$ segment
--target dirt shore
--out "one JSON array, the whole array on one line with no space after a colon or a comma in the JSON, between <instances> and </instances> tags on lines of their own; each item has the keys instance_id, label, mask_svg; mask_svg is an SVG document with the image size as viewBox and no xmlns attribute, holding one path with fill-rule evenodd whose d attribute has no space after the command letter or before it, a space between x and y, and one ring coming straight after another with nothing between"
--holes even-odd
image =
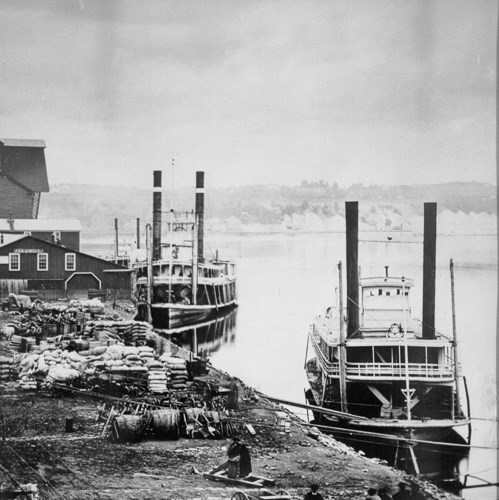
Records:
<instances>
[{"instance_id":1,"label":"dirt shore","mask_svg":"<svg viewBox=\"0 0 499 500\"><path fill-rule=\"evenodd\" d=\"M103 422L97 420L101 399L96 395L66 392L20 390L17 381L0 384L0 481L4 486L36 482L42 499L118 499L122 500L155 499L229 499L237 490L242 490L251 498L262 494L257 490L209 480L202 475L224 461L230 439L201 439L155 440L147 438L137 443L115 443L101 436ZM325 499L363 499L369 487L386 487L392 494L401 480L408 482L414 479L373 459L363 457L344 445L318 432L313 432L297 417L292 414L289 433L276 420L276 412L283 408L261 397L252 399L240 398L237 410L230 412L237 433L247 444L251 453L254 474L275 480L272 491L286 490L293 499L302 499L312 481L318 483ZM428 483L417 481L434 499L458 499ZM214 379L231 378L212 367L208 375ZM73 419L73 432L66 432L67 419ZM238 380L240 395L244 395L244 384ZM8 313L2 313L0 323L8 321ZM256 432L252 435L245 424L250 424Z\"/></svg>"}]
</instances>

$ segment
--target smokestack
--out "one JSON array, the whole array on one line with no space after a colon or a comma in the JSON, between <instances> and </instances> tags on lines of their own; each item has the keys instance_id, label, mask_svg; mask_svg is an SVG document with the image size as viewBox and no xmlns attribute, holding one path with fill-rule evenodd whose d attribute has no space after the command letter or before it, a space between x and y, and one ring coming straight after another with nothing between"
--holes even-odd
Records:
<instances>
[{"instance_id":1,"label":"smokestack","mask_svg":"<svg viewBox=\"0 0 499 500\"><path fill-rule=\"evenodd\" d=\"M424 339L431 339L435 338L435 287L436 265L436 239L437 207L437 203L424 203L424 249L423 272L423 306L422 317L423 325L422 334Z\"/></svg>"},{"instance_id":2,"label":"smokestack","mask_svg":"<svg viewBox=\"0 0 499 500\"><path fill-rule=\"evenodd\" d=\"M153 260L157 260L161 259L161 237L162 215L162 171L154 171L153 174L153 242Z\"/></svg>"},{"instance_id":3,"label":"smokestack","mask_svg":"<svg viewBox=\"0 0 499 500\"><path fill-rule=\"evenodd\" d=\"M137 249L140 249L140 218L137 218L136 221L136 238L137 244L136 242Z\"/></svg>"},{"instance_id":4,"label":"smokestack","mask_svg":"<svg viewBox=\"0 0 499 500\"><path fill-rule=\"evenodd\" d=\"M345 202L346 231L346 254L347 288L347 339L359 330L359 287L358 264L358 202Z\"/></svg>"},{"instance_id":5,"label":"smokestack","mask_svg":"<svg viewBox=\"0 0 499 500\"><path fill-rule=\"evenodd\" d=\"M198 260L203 263L204 259L204 171L196 171L196 187L195 210L195 217L197 218L197 222L198 256Z\"/></svg>"},{"instance_id":6,"label":"smokestack","mask_svg":"<svg viewBox=\"0 0 499 500\"><path fill-rule=\"evenodd\" d=\"M115 218L115 259L119 258L118 257L119 251L119 243L118 224L118 218Z\"/></svg>"}]
</instances>

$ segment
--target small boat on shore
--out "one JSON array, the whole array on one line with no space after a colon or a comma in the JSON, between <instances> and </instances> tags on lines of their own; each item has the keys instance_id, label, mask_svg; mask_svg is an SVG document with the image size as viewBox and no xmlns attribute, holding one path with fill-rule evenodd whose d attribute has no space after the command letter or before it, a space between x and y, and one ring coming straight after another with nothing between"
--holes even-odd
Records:
<instances>
[{"instance_id":1,"label":"small boat on shore","mask_svg":"<svg viewBox=\"0 0 499 500\"><path fill-rule=\"evenodd\" d=\"M346 202L347 239L347 282L346 307L343 306L342 263L338 264L339 274L338 303L313 322L308 335L307 352L312 354L305 364L309 385L306 395L308 403L317 408L314 414L315 423L326 426L339 439L371 455L386 459L391 464L416 474L430 476L437 470L446 475L469 450L469 442L456 431L457 427L469 425L470 421L461 410L456 333L450 339L435 329L435 283L436 203L425 203L425 224L423 282L423 321L412 318L410 300L414 280L401 276L390 276L388 265L380 276L359 278L358 253L358 202ZM452 260L451 275L453 285Z\"/></svg>"},{"instance_id":2,"label":"small boat on shore","mask_svg":"<svg viewBox=\"0 0 499 500\"><path fill-rule=\"evenodd\" d=\"M218 250L213 257L207 257L204 253L204 172L196 172L196 209L191 212L181 212L170 210L167 226L167 243L161 242L161 172L155 172L155 188L153 204L153 223L152 252L146 252L153 257L134 264L137 274L137 294L139 298L139 309L147 306L149 318L155 329L170 329L198 323L237 306L236 277L235 263L227 259L219 258Z\"/></svg>"}]
</instances>

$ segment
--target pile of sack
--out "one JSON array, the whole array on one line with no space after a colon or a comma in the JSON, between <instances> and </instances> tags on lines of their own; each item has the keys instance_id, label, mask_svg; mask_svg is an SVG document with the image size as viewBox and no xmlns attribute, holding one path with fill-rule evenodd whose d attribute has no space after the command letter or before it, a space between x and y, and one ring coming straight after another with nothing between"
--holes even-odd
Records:
<instances>
[{"instance_id":1,"label":"pile of sack","mask_svg":"<svg viewBox=\"0 0 499 500\"><path fill-rule=\"evenodd\" d=\"M13 358L8 357L4 356L0 356L0 382L2 382L10 380L11 374L11 370L14 360Z\"/></svg>"},{"instance_id":2,"label":"pile of sack","mask_svg":"<svg viewBox=\"0 0 499 500\"><path fill-rule=\"evenodd\" d=\"M173 357L169 354L165 354L160 357L160 361L161 361L165 364L168 378L168 384L170 388L180 390L185 390L187 387L188 374L186 364L186 360L181 358Z\"/></svg>"}]
</instances>

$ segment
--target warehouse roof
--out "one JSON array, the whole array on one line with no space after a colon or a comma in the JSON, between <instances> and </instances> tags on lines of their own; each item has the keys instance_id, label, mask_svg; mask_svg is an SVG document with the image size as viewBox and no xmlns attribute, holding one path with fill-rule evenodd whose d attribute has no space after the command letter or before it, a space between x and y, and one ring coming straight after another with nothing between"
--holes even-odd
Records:
<instances>
[{"instance_id":1,"label":"warehouse roof","mask_svg":"<svg viewBox=\"0 0 499 500\"><path fill-rule=\"evenodd\" d=\"M35 192L48 192L49 190L44 151L45 143L43 140L28 139L4 139L0 138L0 171L9 176L13 180L17 181L20 185L29 189Z\"/></svg>"},{"instance_id":2,"label":"warehouse roof","mask_svg":"<svg viewBox=\"0 0 499 500\"><path fill-rule=\"evenodd\" d=\"M46 148L45 140L33 139L12 139L0 138L0 142L5 146L14 147L29 147L42 148Z\"/></svg>"},{"instance_id":3,"label":"warehouse roof","mask_svg":"<svg viewBox=\"0 0 499 500\"><path fill-rule=\"evenodd\" d=\"M81 221L74 219L0 219L0 232L12 232L35 231L81 231L82 226Z\"/></svg>"}]
</instances>

